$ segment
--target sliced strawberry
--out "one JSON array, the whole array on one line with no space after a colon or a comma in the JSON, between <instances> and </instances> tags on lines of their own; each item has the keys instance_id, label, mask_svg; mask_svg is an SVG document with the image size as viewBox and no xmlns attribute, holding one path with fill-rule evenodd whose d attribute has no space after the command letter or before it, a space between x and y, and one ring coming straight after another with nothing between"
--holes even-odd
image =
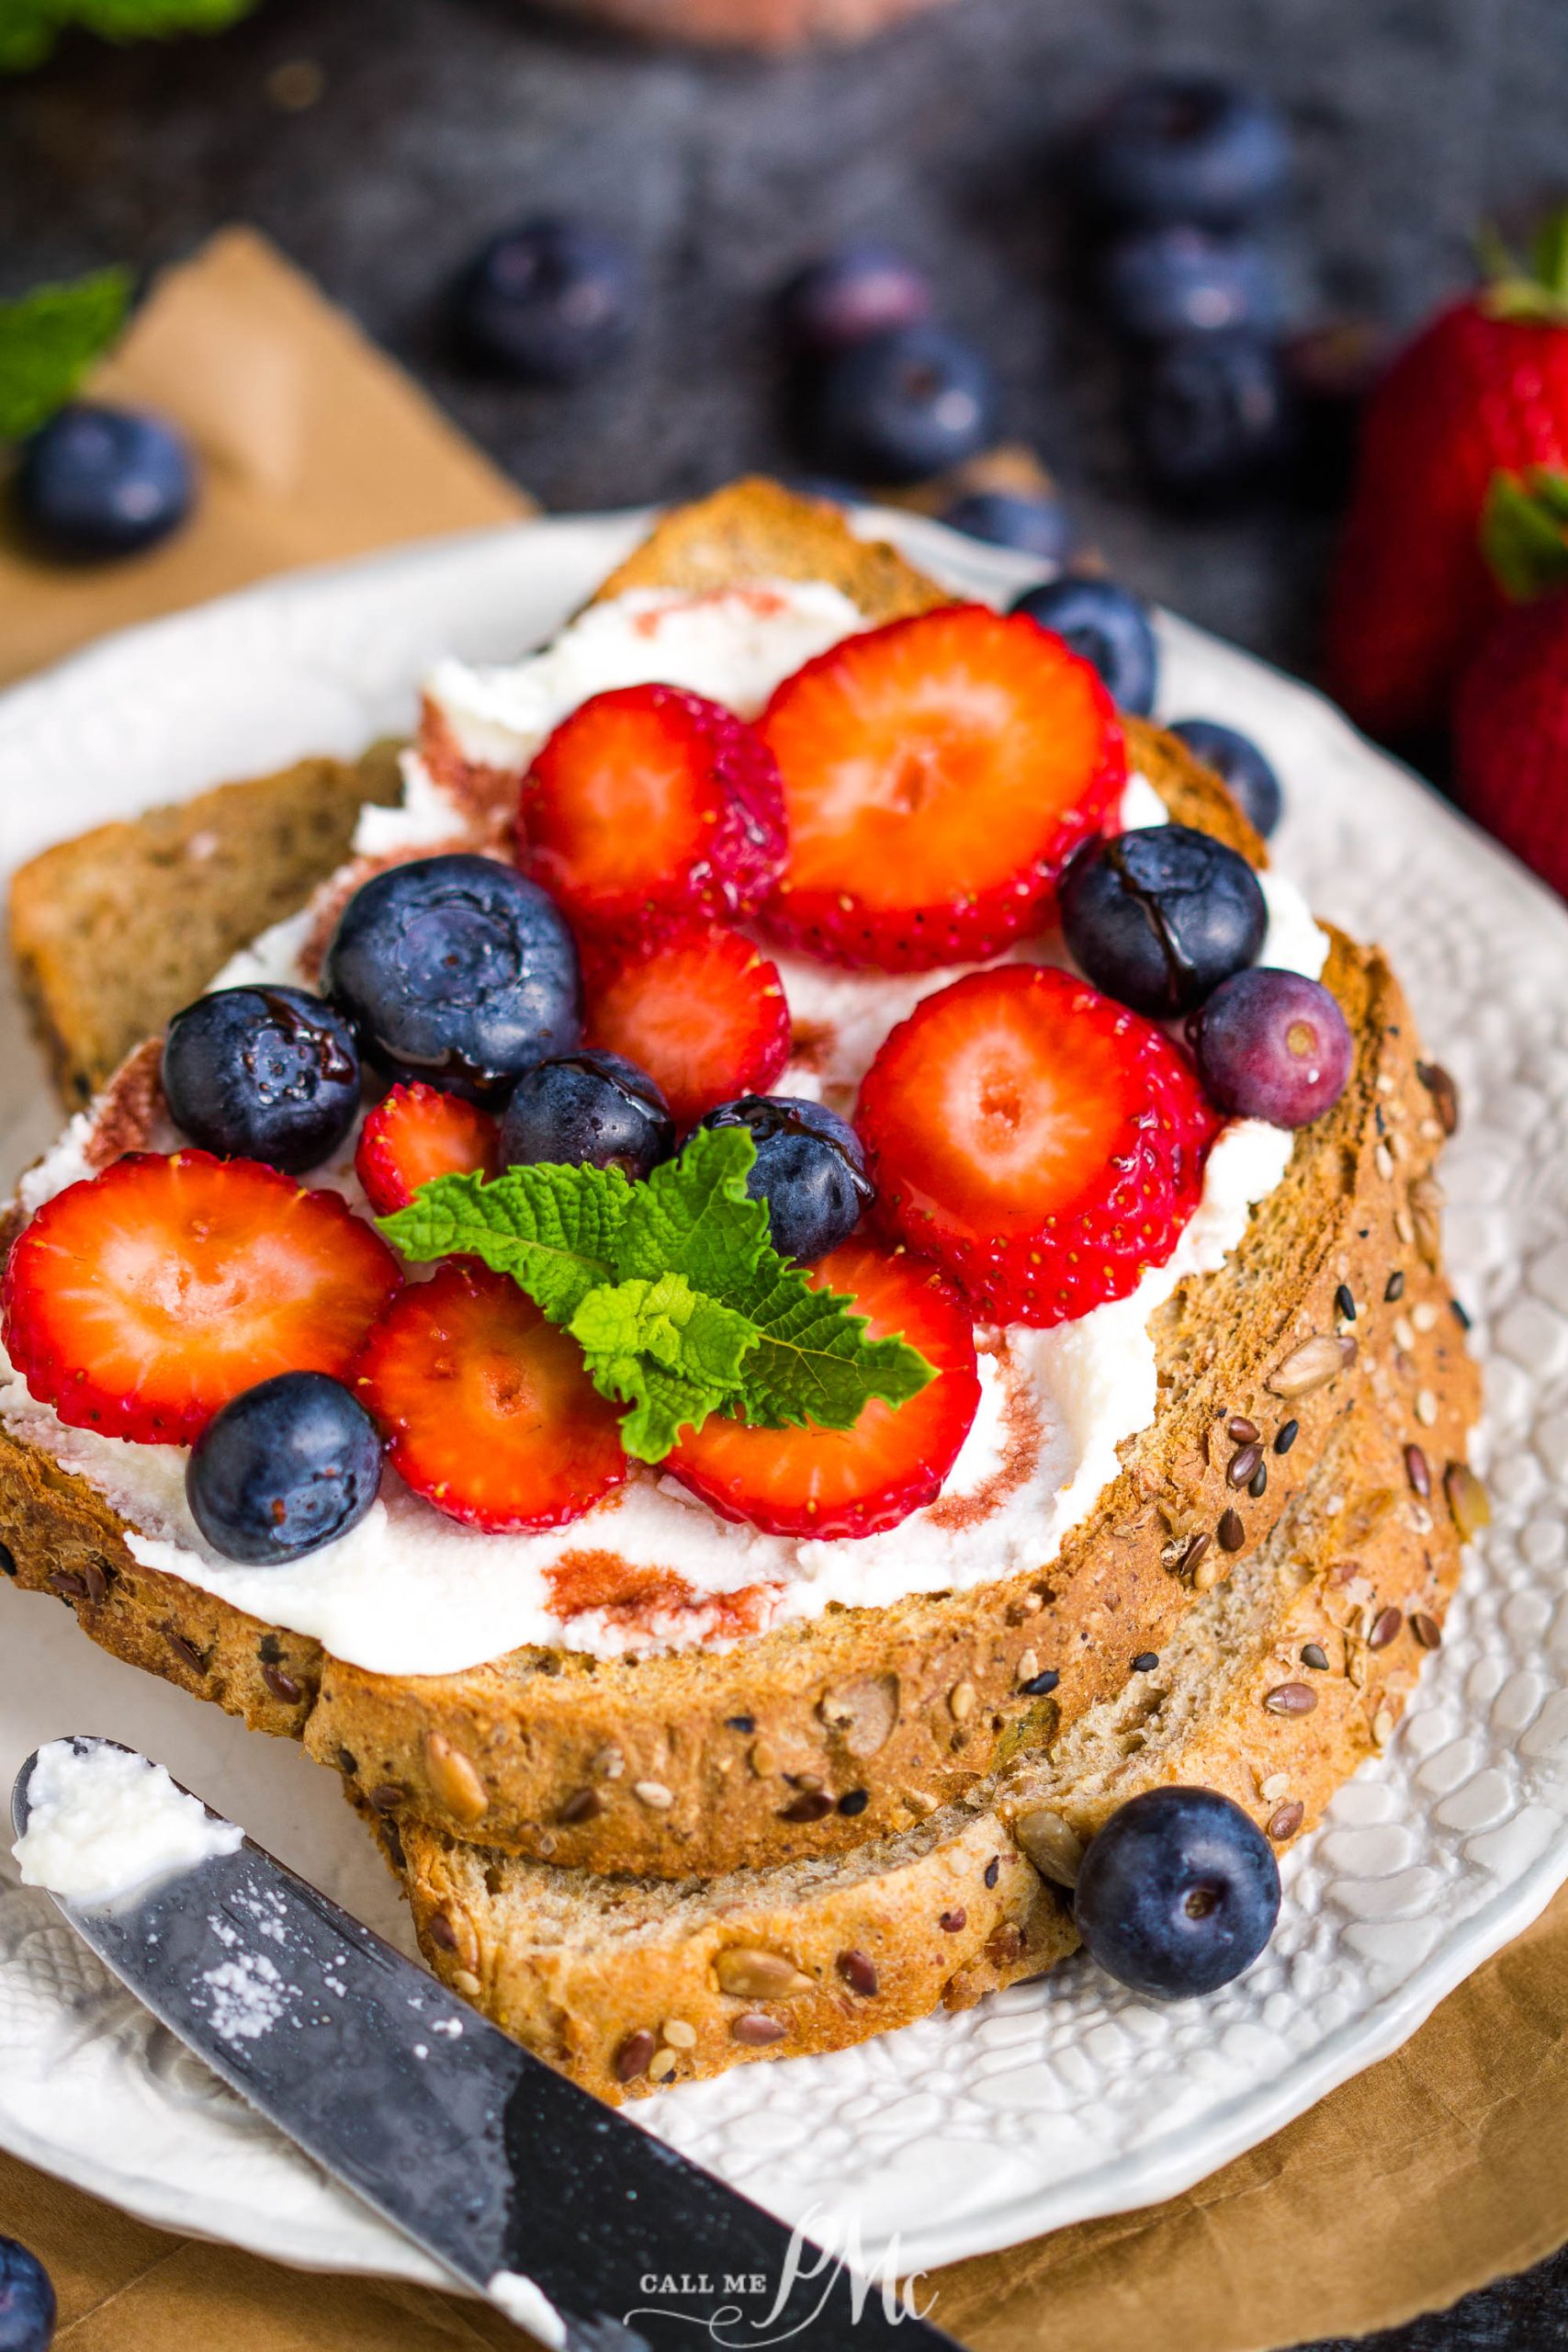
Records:
<instances>
[{"instance_id":1,"label":"sliced strawberry","mask_svg":"<svg viewBox=\"0 0 1568 2352\"><path fill-rule=\"evenodd\" d=\"M774 761L752 729L717 704L669 685L649 684L599 694L579 707L545 742L524 786L519 822L519 864L556 897L575 927L639 942L701 921L734 920L756 911L782 868L784 847L783 803Z\"/></svg>"},{"instance_id":2,"label":"sliced strawberry","mask_svg":"<svg viewBox=\"0 0 1568 2352\"><path fill-rule=\"evenodd\" d=\"M790 1021L778 968L739 933L713 927L591 967L585 974L587 1042L620 1054L648 1072L661 1088L678 1126L687 1127L716 1104L746 1092L764 1092L784 1069L790 1051Z\"/></svg>"},{"instance_id":3,"label":"sliced strawberry","mask_svg":"<svg viewBox=\"0 0 1568 2352\"><path fill-rule=\"evenodd\" d=\"M1015 964L962 978L927 999L885 1039L863 1084L855 1123L866 1147L884 1220L898 1237L933 1256L959 1283L979 1311L999 1320L1050 1327L1131 1292L1144 1271L1167 1260L1200 1198L1203 1160L1218 1124L1190 1064L1160 1029L1059 969Z\"/></svg>"},{"instance_id":4,"label":"sliced strawberry","mask_svg":"<svg viewBox=\"0 0 1568 2352\"><path fill-rule=\"evenodd\" d=\"M450 1518L493 1532L545 1529L575 1520L626 1479L628 1461L619 1442L617 1410L594 1391L575 1340L548 1321L511 1279L485 1269L448 1261L430 1280L404 1290L368 1335L356 1368L355 1391L389 1438L390 1461L409 1487Z\"/></svg>"},{"instance_id":5,"label":"sliced strawberry","mask_svg":"<svg viewBox=\"0 0 1568 2352\"><path fill-rule=\"evenodd\" d=\"M420 1187L438 1176L456 1173L496 1174L501 1165L497 1121L486 1110L422 1081L395 1086L366 1116L355 1152L355 1170L374 1211L385 1216L407 1206Z\"/></svg>"},{"instance_id":6,"label":"sliced strawberry","mask_svg":"<svg viewBox=\"0 0 1568 2352\"><path fill-rule=\"evenodd\" d=\"M341 1377L354 1360L367 1330L400 1283L393 1254L335 1192L308 1191L270 1167L186 1149L169 1157L138 1154L121 1159L97 1177L73 1184L44 1205L13 1247L3 1281L4 1340L32 1396L51 1405L66 1424L150 1443L188 1443L231 1397L281 1372L308 1369Z\"/></svg>"},{"instance_id":7,"label":"sliced strawberry","mask_svg":"<svg viewBox=\"0 0 1568 2352\"><path fill-rule=\"evenodd\" d=\"M758 727L782 774L790 842L784 872L765 913L779 938L829 960L897 971L988 957L1037 923L1055 877L1077 843L1103 824L1125 783L1125 754L1113 707L1094 669L1029 618L967 605L946 608L850 638L807 664L778 688Z\"/></svg>"},{"instance_id":8,"label":"sliced strawberry","mask_svg":"<svg viewBox=\"0 0 1568 2352\"><path fill-rule=\"evenodd\" d=\"M873 1339L901 1334L933 1365L939 1376L898 1408L874 1398L848 1430L759 1429L715 1413L667 1457L663 1467L728 1520L745 1521L768 1532L812 1537L863 1537L891 1527L935 1498L974 1421L980 1392L970 1313L953 1288L928 1260L854 1238L817 1263L808 1277L814 1285L852 1296Z\"/></svg>"}]
</instances>

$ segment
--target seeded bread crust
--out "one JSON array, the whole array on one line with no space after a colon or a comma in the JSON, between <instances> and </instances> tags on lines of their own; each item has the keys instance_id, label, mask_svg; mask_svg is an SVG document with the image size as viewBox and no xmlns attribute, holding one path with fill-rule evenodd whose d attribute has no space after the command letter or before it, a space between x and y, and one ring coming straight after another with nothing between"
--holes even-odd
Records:
<instances>
[{"instance_id":1,"label":"seeded bread crust","mask_svg":"<svg viewBox=\"0 0 1568 2352\"><path fill-rule=\"evenodd\" d=\"M839 1611L716 1652L598 1662L576 1653L534 1648L453 1677L397 1679L370 1675L134 1561L117 1514L86 1483L0 1431L0 1531L19 1583L58 1592L101 1645L275 1732L299 1736L383 1816L573 1866L668 1878L829 1855L902 1831L1125 1689L1134 1657L1162 1649L1195 1596L1231 1558L1215 1538L1227 1510L1243 1554L1266 1539L1366 1372L1344 1363L1311 1394L1284 1400L1268 1384L1308 1339L1332 1340L1342 1283L1365 1310L1395 1269L1437 1268L1438 1243L1428 1168L1440 1133L1416 1071L1409 1016L1382 958L1337 938L1328 974L1359 1042L1356 1075L1339 1108L1300 1140L1288 1175L1227 1268L1185 1285L1156 1323L1163 1404L1156 1425L1124 1450L1124 1471L1051 1566L958 1595L917 1596L886 1611ZM895 552L855 540L833 511L750 482L669 518L604 590L655 582L693 586L787 575L835 578L873 621L942 601ZM1260 863L1262 849L1220 786L1169 739L1128 721L1132 752L1177 817L1220 833ZM1227 1486L1224 1420L1240 1412L1271 1437L1288 1414L1301 1423L1296 1449L1268 1463L1269 1486L1259 1498ZM1432 1378L1446 1459L1461 1453L1472 1378L1451 1325ZM1381 1126L1398 1127L1402 1158L1379 1146ZM1051 1694L1024 1690L1045 1671L1061 1677Z\"/></svg>"},{"instance_id":2,"label":"seeded bread crust","mask_svg":"<svg viewBox=\"0 0 1568 2352\"><path fill-rule=\"evenodd\" d=\"M178 806L157 808L134 820L108 824L46 851L16 872L9 892L10 941L18 976L61 1092L73 1109L86 1102L139 1042L158 1031L257 932L293 911L346 857L359 808L367 800L396 799L400 781L390 746L378 746L357 763L314 757L272 775L215 788Z\"/></svg>"},{"instance_id":3,"label":"seeded bread crust","mask_svg":"<svg viewBox=\"0 0 1568 2352\"><path fill-rule=\"evenodd\" d=\"M751 2061L840 2048L1049 1968L1077 1946L1067 1888L1086 1840L1118 1804L1151 1785L1200 1783L1231 1794L1281 1849L1314 1823L1339 1782L1391 1736L1427 1649L1436 1645L1461 1562L1460 1532L1440 1484L1430 1500L1414 1490L1391 1412L1404 1382L1383 1350L1269 1539L1193 1604L1156 1668L1081 1717L1071 1730L917 1827L831 1859L677 1883L577 1872L480 1849L419 1825L376 1821L394 1868L403 1876L422 1948L436 1974L536 2052L611 2101ZM1449 1317L1440 1283L1425 1274L1405 1296ZM1428 1340L1417 1339L1421 1379L1442 1376Z\"/></svg>"}]
</instances>

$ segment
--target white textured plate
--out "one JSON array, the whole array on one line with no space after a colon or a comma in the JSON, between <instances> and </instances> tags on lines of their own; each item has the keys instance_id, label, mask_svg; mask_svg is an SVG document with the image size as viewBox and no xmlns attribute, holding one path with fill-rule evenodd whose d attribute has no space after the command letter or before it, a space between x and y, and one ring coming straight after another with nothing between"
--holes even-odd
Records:
<instances>
[{"instance_id":1,"label":"white textured plate","mask_svg":"<svg viewBox=\"0 0 1568 2352\"><path fill-rule=\"evenodd\" d=\"M825 2203L857 2211L868 2246L898 2233L905 2265L934 2264L1172 2193L1256 2142L1406 2037L1444 1994L1532 1917L1568 1872L1568 1609L1561 1608L1568 1521L1568 919L1554 899L1302 688L1179 623L1164 623L1164 714L1223 717L1258 737L1283 772L1291 812L1279 852L1324 911L1393 950L1429 1044L1461 1080L1466 1121L1446 1163L1450 1259L1487 1370L1495 1521L1398 1739L1337 1799L1329 1823L1287 1862L1287 1900L1271 1949L1242 1981L1205 2003L1159 2010L1116 1991L1085 1963L835 2056L746 2068L637 2107L637 2118L787 2217ZM545 636L640 533L642 516L536 524L279 582L115 639L0 702L0 868L86 825L315 750L348 751L412 719L415 680L438 652L504 659ZM428 2266L216 2086L96 1970L40 1898L17 1888L0 1863L0 2143L146 2217L298 2263L431 2277ZM55 1602L0 1593L0 1786L39 1738L80 1728L141 1743L377 1924L400 1933L389 1885L325 1773L197 1702L93 1651ZM56 1119L13 995L0 997L0 1174L7 1176L51 1135ZM919 560L972 594L1006 595L1031 568L919 522L881 518Z\"/></svg>"}]
</instances>

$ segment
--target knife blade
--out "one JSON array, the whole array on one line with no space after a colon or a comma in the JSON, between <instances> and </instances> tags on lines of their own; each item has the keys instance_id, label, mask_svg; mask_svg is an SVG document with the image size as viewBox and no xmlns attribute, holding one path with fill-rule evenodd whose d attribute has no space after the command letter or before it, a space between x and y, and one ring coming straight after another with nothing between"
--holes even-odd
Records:
<instances>
[{"instance_id":1,"label":"knife blade","mask_svg":"<svg viewBox=\"0 0 1568 2352\"><path fill-rule=\"evenodd\" d=\"M852 2264L859 2241L830 2228L823 2244L792 2229L535 2057L249 1838L107 1903L52 1896L71 1926L150 2010L226 2083L375 2210L557 2352L637 2352L708 2339L719 2346L798 2344L826 2352L939 2352L953 2346L890 2278L867 2280ZM35 1753L15 1782L11 1811L18 1839L28 1830ZM80 1758L118 1744L77 1736L70 1744Z\"/></svg>"}]
</instances>

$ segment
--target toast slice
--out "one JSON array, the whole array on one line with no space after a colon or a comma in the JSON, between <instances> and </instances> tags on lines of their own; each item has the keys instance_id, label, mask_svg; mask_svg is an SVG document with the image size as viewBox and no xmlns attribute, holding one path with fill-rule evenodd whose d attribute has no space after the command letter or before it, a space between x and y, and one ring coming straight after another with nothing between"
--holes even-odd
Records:
<instances>
[{"instance_id":1,"label":"toast slice","mask_svg":"<svg viewBox=\"0 0 1568 2352\"><path fill-rule=\"evenodd\" d=\"M1048 1969L1077 1946L1066 1889L1086 1840L1118 1804L1150 1785L1202 1784L1231 1794L1281 1849L1312 1826L1339 1782L1389 1738L1414 1682L1422 1644L1434 1645L1460 1566L1460 1535L1440 1497L1435 1511L1414 1492L1377 1395L1364 1392L1337 1420L1309 1476L1266 1542L1193 1604L1155 1669L1084 1714L1065 1736L974 1789L919 1826L837 1857L680 1883L591 1874L486 1851L416 1824L378 1823L391 1862L404 1879L423 1951L436 1973L533 2050L611 2101L752 2061L840 2048ZM1430 1277L1409 1304L1448 1306ZM1282 1689L1310 1712L1284 1712L1269 1700ZM1401 1633L1386 1640L1390 1607L1400 1614Z\"/></svg>"},{"instance_id":2,"label":"toast slice","mask_svg":"<svg viewBox=\"0 0 1568 2352\"><path fill-rule=\"evenodd\" d=\"M360 808L367 799L390 804L401 789L393 746L378 744L357 763L313 757L271 775L214 788L184 804L154 809L133 820L108 824L46 851L17 871L10 892L10 940L18 975L62 1095L73 1109L89 1102L132 1049L206 987L232 954L265 926L293 912L346 857Z\"/></svg>"},{"instance_id":3,"label":"toast slice","mask_svg":"<svg viewBox=\"0 0 1568 2352\"><path fill-rule=\"evenodd\" d=\"M965 1593L918 1595L887 1610L841 1610L749 1640L732 1650L604 1660L539 1646L450 1677L376 1677L136 1561L104 1496L12 1434L0 1432L0 1535L18 1582L59 1594L96 1641L267 1729L299 1736L384 1818L566 1865L670 1878L829 1857L900 1833L1126 1690L1134 1657L1163 1651L1204 1584L1265 1543L1347 1407L1386 1359L1392 1314L1378 1306L1393 1274L1438 1271L1430 1170L1438 1131L1416 1072L1415 1031L1382 959L1337 939L1327 974L1359 1040L1356 1077L1336 1113L1301 1138L1285 1180L1225 1268L1185 1284L1156 1319L1162 1403L1156 1424L1123 1448L1123 1471L1050 1566ZM833 578L873 621L942 599L890 549L866 548L831 509L747 482L668 519L606 587L729 583L788 574ZM1261 862L1261 848L1221 787L1172 741L1131 723L1134 756L1181 821L1206 825ZM1421 1431L1438 1464L1461 1457L1474 1392L1456 1327L1445 1322L1426 1381L1435 1417ZM1224 1421L1240 1412L1271 1437L1289 1417L1300 1426L1295 1448L1272 1461L1264 1495L1237 1495L1224 1480ZM1280 1394L1307 1340L1333 1337L1342 1286L1361 1305L1360 1355L1304 1396ZM1410 1376L1390 1394L1389 1410L1413 1441L1419 1384ZM1046 1663L1062 1674L1048 1699L1024 1690ZM1397 1163L1380 1141L1392 1124L1404 1140ZM1216 1541L1222 1521L1240 1537L1235 1554Z\"/></svg>"}]
</instances>

